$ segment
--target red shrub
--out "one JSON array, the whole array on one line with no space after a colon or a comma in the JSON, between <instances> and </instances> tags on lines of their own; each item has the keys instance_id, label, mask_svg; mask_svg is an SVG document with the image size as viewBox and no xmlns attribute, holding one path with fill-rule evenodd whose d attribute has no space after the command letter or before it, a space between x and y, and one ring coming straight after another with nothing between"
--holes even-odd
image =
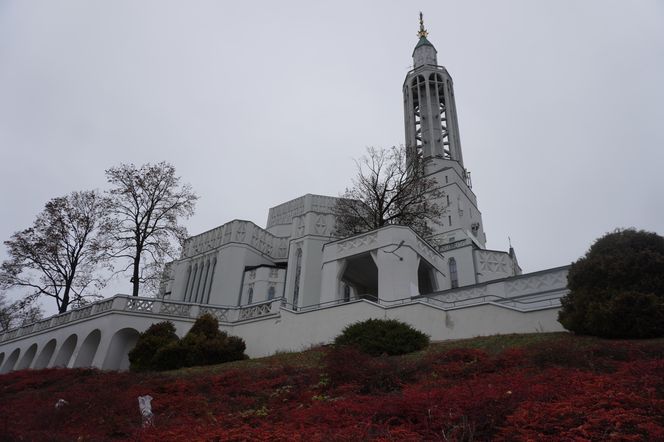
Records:
<instances>
[{"instance_id":1,"label":"red shrub","mask_svg":"<svg viewBox=\"0 0 664 442\"><path fill-rule=\"evenodd\" d=\"M597 343L581 350L573 348L565 338L568 353L544 358L541 348L507 351L495 357L478 350L456 350L419 357L367 357L348 350L327 353L321 367L301 368L276 363L268 368L245 366L216 373L203 372L173 375L123 373L58 369L16 372L0 376L0 440L144 440L148 441L231 440L338 440L343 441L366 440L664 440L664 360L658 356L661 345L629 342ZM154 427L142 429L137 397L146 394L153 396ZM580 354L585 362L581 364L569 363L572 354ZM61 397L70 403L57 411L54 403ZM612 372L595 369L603 363L612 364Z\"/></svg>"}]
</instances>

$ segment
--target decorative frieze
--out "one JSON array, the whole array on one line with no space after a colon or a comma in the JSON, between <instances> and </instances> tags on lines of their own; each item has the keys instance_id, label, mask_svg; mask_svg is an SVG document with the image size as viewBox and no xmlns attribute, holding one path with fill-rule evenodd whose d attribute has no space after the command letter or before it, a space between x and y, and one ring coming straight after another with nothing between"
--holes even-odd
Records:
<instances>
[{"instance_id":1,"label":"decorative frieze","mask_svg":"<svg viewBox=\"0 0 664 442\"><path fill-rule=\"evenodd\" d=\"M248 221L240 221L236 220L225 224L222 226L200 235L195 236L187 239L183 248L183 258L188 258L205 253L232 242L237 242L249 245L274 259L285 259L287 252L287 237L278 237Z\"/></svg>"},{"instance_id":2,"label":"decorative frieze","mask_svg":"<svg viewBox=\"0 0 664 442\"><path fill-rule=\"evenodd\" d=\"M353 237L347 240L337 242L337 252L342 252L358 248L363 247L369 246L376 243L377 237L377 232L372 232L370 233Z\"/></svg>"}]
</instances>

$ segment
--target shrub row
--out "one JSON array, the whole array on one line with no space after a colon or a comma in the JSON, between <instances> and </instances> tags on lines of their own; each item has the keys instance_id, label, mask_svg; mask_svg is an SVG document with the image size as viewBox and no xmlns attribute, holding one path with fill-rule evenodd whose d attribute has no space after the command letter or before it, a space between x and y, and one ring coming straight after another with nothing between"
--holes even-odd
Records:
<instances>
[{"instance_id":1,"label":"shrub row","mask_svg":"<svg viewBox=\"0 0 664 442\"><path fill-rule=\"evenodd\" d=\"M167 321L154 324L141 334L134 349L128 353L132 371L153 371L170 370L186 367L217 364L247 358L244 352L247 347L241 338L229 335L219 330L218 320L211 315L206 314L199 317L187 334L181 340L177 337L173 323Z\"/></svg>"}]
</instances>

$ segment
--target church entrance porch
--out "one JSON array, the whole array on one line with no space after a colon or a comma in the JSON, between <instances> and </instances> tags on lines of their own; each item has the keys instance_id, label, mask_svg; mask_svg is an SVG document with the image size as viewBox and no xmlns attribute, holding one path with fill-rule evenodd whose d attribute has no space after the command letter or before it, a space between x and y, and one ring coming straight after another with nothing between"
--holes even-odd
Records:
<instances>
[{"instance_id":1,"label":"church entrance porch","mask_svg":"<svg viewBox=\"0 0 664 442\"><path fill-rule=\"evenodd\" d=\"M323 266L321 290L321 302L356 299L364 295L384 301L390 301L430 293L442 286L445 275L442 268L444 261L439 253L409 228L401 226L388 226L373 231L325 244L323 251Z\"/></svg>"}]
</instances>

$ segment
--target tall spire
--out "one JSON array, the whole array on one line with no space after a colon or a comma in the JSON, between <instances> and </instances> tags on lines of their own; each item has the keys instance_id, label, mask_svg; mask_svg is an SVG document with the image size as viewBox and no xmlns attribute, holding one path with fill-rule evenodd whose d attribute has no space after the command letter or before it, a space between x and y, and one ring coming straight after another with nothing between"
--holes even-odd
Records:
<instances>
[{"instance_id":1,"label":"tall spire","mask_svg":"<svg viewBox=\"0 0 664 442\"><path fill-rule=\"evenodd\" d=\"M428 31L425 29L423 21L423 15L421 11L419 13L419 23L420 27L418 33L417 32L418 37L422 38L426 38L428 35Z\"/></svg>"}]
</instances>

